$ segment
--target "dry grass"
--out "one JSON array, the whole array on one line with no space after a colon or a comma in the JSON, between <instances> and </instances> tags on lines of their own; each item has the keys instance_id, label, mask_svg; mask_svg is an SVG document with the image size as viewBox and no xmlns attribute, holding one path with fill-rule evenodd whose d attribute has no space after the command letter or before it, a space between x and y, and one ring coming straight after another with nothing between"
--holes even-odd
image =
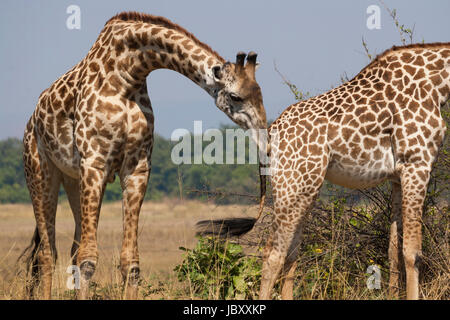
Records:
<instances>
[{"instance_id":1,"label":"dry grass","mask_svg":"<svg viewBox=\"0 0 450 320\"><path fill-rule=\"evenodd\" d=\"M368 212L377 212L370 204L364 211L356 211L346 206L337 211L338 205L334 205L332 211L326 203L313 209L305 229L295 283L294 294L296 299L341 299L350 300L373 299L389 299L387 287L388 277L387 247L388 237L388 212L381 212L360 225L352 223L355 218L365 221ZM161 202L145 202L141 211L139 245L141 273L140 299L198 299L187 281L180 284L173 269L183 261L183 253L178 247L194 248L197 242L194 224L200 220L234 217L256 217L257 206L239 205L218 206L213 203L188 200L166 200ZM30 205L0 205L0 299L26 299L24 292L26 276L22 265L17 263L17 258L30 241L35 227L34 216ZM424 215L424 266L421 272L421 296L425 299L450 299L449 245L448 236L450 221L447 210ZM122 234L121 202L103 204L98 232L99 260L93 281L92 299L122 299L121 275L118 268ZM74 224L68 203L63 202L58 208L56 225L58 258L55 270L52 299L74 299L74 292L67 289L66 284L69 274L65 271L70 264L70 251L74 228ZM264 242L272 215L270 206L265 209L266 215L249 234L238 241L245 246L245 252L255 255L262 254L259 249ZM367 276L365 269L372 264L377 264L382 270L381 290L368 290L366 286ZM272 298L279 298L279 284Z\"/></svg>"},{"instance_id":2,"label":"dry grass","mask_svg":"<svg viewBox=\"0 0 450 320\"><path fill-rule=\"evenodd\" d=\"M141 210L139 229L139 244L141 275L143 280L139 298L160 299L169 299L190 298L180 283L176 279L173 268L182 261L182 252L178 248L182 246L189 248L194 246L196 242L194 225L198 220L234 216L255 216L256 209L250 206L236 205L218 206L213 203L194 201L165 200L161 202L145 202ZM0 299L24 299L25 274L21 265L17 263L17 259L25 247L29 245L35 226L34 216L31 205L20 204L0 205ZM122 235L122 215L120 202L104 203L101 211L98 234L99 258L98 266L93 280L97 287L93 298L101 299L121 299L121 275L118 269ZM56 226L58 259L56 264L53 287L53 299L68 299L74 296L65 286L69 275L66 270L70 264L70 249L73 237L74 223L68 203L64 202L58 206Z\"/></svg>"}]
</instances>

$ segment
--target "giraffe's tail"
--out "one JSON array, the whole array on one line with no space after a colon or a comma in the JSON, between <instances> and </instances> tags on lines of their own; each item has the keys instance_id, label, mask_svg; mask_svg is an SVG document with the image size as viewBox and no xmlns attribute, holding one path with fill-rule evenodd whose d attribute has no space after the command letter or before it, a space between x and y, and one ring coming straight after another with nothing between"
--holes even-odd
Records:
<instances>
[{"instance_id":1,"label":"giraffe's tail","mask_svg":"<svg viewBox=\"0 0 450 320\"><path fill-rule=\"evenodd\" d=\"M199 221L196 225L198 232L195 234L204 236L207 235L212 235L217 236L221 238L229 237L238 236L242 235L250 231L256 223L257 219L253 218L228 218L224 219L210 220L205 220Z\"/></svg>"},{"instance_id":2,"label":"giraffe's tail","mask_svg":"<svg viewBox=\"0 0 450 320\"><path fill-rule=\"evenodd\" d=\"M31 299L33 294L34 288L38 286L39 280L39 272L38 259L37 254L40 246L41 240L39 234L38 229L36 226L30 245L26 248L24 250L18 258L18 263L22 258L25 260L27 273L28 275L31 271L31 276L27 283L26 291L28 295Z\"/></svg>"},{"instance_id":3,"label":"giraffe's tail","mask_svg":"<svg viewBox=\"0 0 450 320\"><path fill-rule=\"evenodd\" d=\"M260 162L260 195L259 212L257 218L231 218L212 220L204 220L200 221L196 224L197 230L197 235L214 235L223 238L230 236L230 237L242 235L250 231L261 216L264 206L266 194L266 175L262 171L262 165Z\"/></svg>"}]
</instances>

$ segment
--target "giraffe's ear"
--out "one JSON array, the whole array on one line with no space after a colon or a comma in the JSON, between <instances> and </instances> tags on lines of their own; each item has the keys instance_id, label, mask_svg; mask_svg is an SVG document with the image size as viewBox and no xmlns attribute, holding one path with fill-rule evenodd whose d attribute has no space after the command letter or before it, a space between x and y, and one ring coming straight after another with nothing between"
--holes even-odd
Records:
<instances>
[{"instance_id":1,"label":"giraffe's ear","mask_svg":"<svg viewBox=\"0 0 450 320\"><path fill-rule=\"evenodd\" d=\"M255 71L257 71L259 69L260 65L260 63L258 62L256 62L255 67Z\"/></svg>"},{"instance_id":2,"label":"giraffe's ear","mask_svg":"<svg viewBox=\"0 0 450 320\"><path fill-rule=\"evenodd\" d=\"M222 78L222 66L220 65L216 65L212 67L212 71L213 77L215 82L220 82Z\"/></svg>"}]
</instances>

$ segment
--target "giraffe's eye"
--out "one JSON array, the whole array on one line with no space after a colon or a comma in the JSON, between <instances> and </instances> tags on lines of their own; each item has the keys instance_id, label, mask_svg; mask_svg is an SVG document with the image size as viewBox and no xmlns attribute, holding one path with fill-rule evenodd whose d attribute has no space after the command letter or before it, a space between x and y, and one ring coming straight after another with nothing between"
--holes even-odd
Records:
<instances>
[{"instance_id":1,"label":"giraffe's eye","mask_svg":"<svg viewBox=\"0 0 450 320\"><path fill-rule=\"evenodd\" d=\"M243 100L242 98L237 95L233 93L229 93L231 94L229 95L231 100L235 102L242 102Z\"/></svg>"}]
</instances>

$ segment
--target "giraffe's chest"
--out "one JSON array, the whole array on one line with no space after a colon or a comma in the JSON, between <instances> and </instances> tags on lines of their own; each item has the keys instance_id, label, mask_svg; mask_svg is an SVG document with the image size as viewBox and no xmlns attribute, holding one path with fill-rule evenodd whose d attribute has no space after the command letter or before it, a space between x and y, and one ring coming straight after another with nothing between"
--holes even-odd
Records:
<instances>
[{"instance_id":1,"label":"giraffe's chest","mask_svg":"<svg viewBox=\"0 0 450 320\"><path fill-rule=\"evenodd\" d=\"M394 156L391 148L386 148L380 147L370 152L363 152L357 156L352 156L350 152L345 155L335 153L331 155L325 178L332 183L349 188L358 189L370 188L375 186L387 179L389 179L394 176L394 169L395 167Z\"/></svg>"}]
</instances>

